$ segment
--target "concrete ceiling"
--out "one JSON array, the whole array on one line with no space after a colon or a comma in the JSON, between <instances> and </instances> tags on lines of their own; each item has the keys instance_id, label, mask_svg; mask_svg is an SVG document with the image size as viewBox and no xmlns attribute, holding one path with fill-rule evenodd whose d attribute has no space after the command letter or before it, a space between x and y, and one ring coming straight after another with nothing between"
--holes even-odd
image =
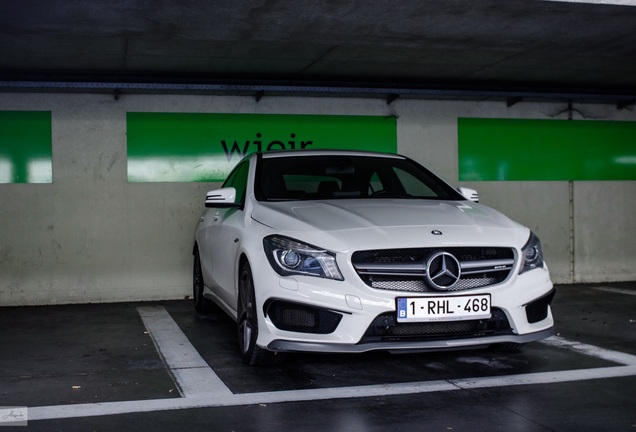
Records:
<instances>
[{"instance_id":1,"label":"concrete ceiling","mask_svg":"<svg viewBox=\"0 0 636 432\"><path fill-rule=\"evenodd\" d=\"M552 2L533 0L273 0L41 0L0 0L0 79L5 90L20 89L10 83L38 82L40 87L60 83L112 83L242 85L252 90L260 86L400 89L493 92L509 95L534 93L597 96L626 105L636 96L636 7Z\"/></svg>"}]
</instances>

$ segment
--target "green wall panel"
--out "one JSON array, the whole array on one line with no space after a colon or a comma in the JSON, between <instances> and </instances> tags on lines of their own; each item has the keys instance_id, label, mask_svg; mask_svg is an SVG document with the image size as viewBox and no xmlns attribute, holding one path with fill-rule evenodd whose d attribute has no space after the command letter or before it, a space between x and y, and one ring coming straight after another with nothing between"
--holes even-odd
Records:
<instances>
[{"instance_id":1,"label":"green wall panel","mask_svg":"<svg viewBox=\"0 0 636 432\"><path fill-rule=\"evenodd\" d=\"M38 111L0 111L0 183L52 183L52 147L51 124L51 113Z\"/></svg>"},{"instance_id":2,"label":"green wall panel","mask_svg":"<svg viewBox=\"0 0 636 432\"><path fill-rule=\"evenodd\" d=\"M548 181L567 180L636 180L636 122L502 119L459 118L458 127L459 181L489 181L526 180Z\"/></svg>"},{"instance_id":3,"label":"green wall panel","mask_svg":"<svg viewBox=\"0 0 636 432\"><path fill-rule=\"evenodd\" d=\"M310 115L179 113L152 113L128 112L127 120L128 181L136 182L223 181L229 172L244 155L258 151L310 149L337 149L364 150L395 153L397 148L396 121L395 117Z\"/></svg>"}]
</instances>

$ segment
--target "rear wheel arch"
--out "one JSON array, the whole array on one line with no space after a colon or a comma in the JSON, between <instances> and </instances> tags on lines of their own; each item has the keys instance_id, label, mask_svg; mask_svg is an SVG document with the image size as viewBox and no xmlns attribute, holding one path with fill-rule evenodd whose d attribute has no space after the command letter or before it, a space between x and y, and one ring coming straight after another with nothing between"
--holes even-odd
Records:
<instances>
[{"instance_id":1,"label":"rear wheel arch","mask_svg":"<svg viewBox=\"0 0 636 432\"><path fill-rule=\"evenodd\" d=\"M213 306L213 302L204 296L205 285L202 272L199 252L196 243L193 252L193 269L192 273L193 299L195 310L200 313L206 313L210 312Z\"/></svg>"}]
</instances>

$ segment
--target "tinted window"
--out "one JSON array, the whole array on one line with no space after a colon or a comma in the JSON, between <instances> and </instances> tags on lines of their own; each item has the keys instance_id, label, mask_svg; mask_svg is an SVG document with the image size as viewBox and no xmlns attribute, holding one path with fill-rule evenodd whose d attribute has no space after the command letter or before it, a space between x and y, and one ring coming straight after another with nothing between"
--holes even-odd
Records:
<instances>
[{"instance_id":1,"label":"tinted window","mask_svg":"<svg viewBox=\"0 0 636 432\"><path fill-rule=\"evenodd\" d=\"M395 173L400 181L404 188L406 193L411 196L423 198L430 197L436 197L437 195L435 191L427 184L423 182L412 174L399 168L394 168Z\"/></svg>"},{"instance_id":2,"label":"tinted window","mask_svg":"<svg viewBox=\"0 0 636 432\"><path fill-rule=\"evenodd\" d=\"M335 155L331 156L295 156L275 158L262 158L255 191L259 200L302 200L325 199L364 198L446 199L464 199L457 192L423 167L408 159L362 156Z\"/></svg>"}]
</instances>

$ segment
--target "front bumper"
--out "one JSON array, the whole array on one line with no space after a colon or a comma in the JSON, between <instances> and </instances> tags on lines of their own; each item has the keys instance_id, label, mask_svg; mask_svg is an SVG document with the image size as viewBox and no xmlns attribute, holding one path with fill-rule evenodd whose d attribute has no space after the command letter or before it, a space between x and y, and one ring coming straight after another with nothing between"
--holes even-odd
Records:
<instances>
[{"instance_id":1,"label":"front bumper","mask_svg":"<svg viewBox=\"0 0 636 432\"><path fill-rule=\"evenodd\" d=\"M429 341L372 342L348 345L329 343L307 342L280 340L274 340L267 347L270 351L285 352L312 352L335 353L360 353L378 350L388 351L393 353L414 352L446 351L455 349L484 348L494 344L509 343L523 344L547 338L555 334L554 327L537 332L523 335L506 335L464 339Z\"/></svg>"},{"instance_id":2,"label":"front bumper","mask_svg":"<svg viewBox=\"0 0 636 432\"><path fill-rule=\"evenodd\" d=\"M409 293L368 288L355 274L345 274L344 282L310 277L282 277L274 273L267 262L256 262L254 266L256 296L257 303L263 312L259 317L259 331L257 345L272 351L354 353L376 350L395 351L426 351L458 349L504 343L522 344L546 338L554 334L554 323L549 305L554 292L547 268L538 269L514 276L503 284L473 290L446 294L451 295L480 294L486 293L491 294L493 313L491 320L479 320L475 328L463 328L458 331L443 331L439 333L416 330L404 335L404 324L389 323L386 328L394 328L399 335L383 332L384 324L377 321L386 317L390 320L396 317L396 298L414 295Z\"/></svg>"}]
</instances>

